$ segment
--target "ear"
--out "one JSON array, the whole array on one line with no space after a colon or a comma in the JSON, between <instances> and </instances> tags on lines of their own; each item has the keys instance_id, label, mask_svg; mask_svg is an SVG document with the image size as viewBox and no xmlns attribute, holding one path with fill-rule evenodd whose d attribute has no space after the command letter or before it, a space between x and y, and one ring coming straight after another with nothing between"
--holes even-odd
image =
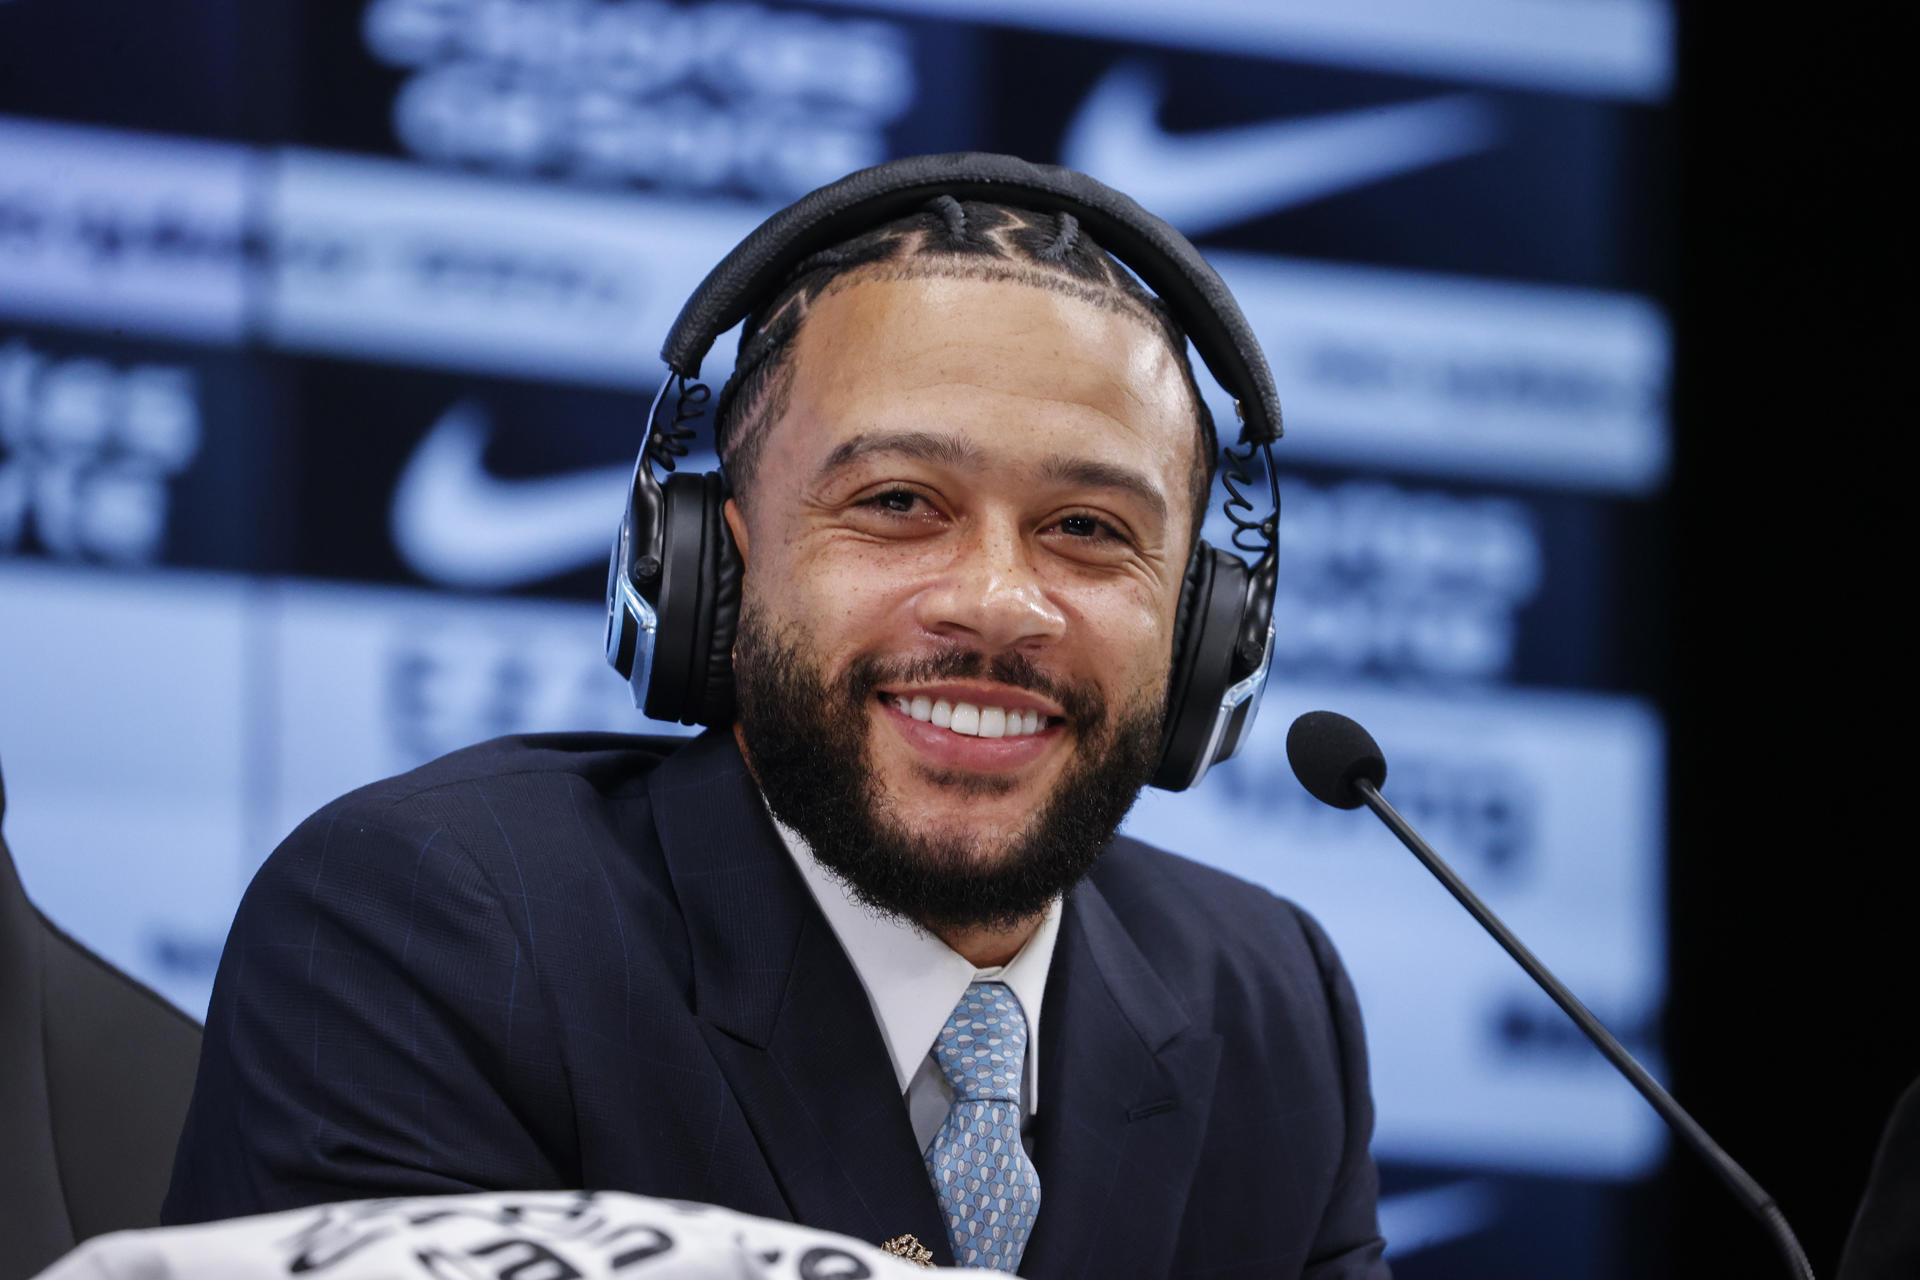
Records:
<instances>
[{"instance_id":1,"label":"ear","mask_svg":"<svg viewBox=\"0 0 1920 1280\"><path fill-rule=\"evenodd\" d=\"M728 497L723 508L723 515L738 550L743 571L747 566L749 561L749 536L745 518L735 499Z\"/></svg>"}]
</instances>

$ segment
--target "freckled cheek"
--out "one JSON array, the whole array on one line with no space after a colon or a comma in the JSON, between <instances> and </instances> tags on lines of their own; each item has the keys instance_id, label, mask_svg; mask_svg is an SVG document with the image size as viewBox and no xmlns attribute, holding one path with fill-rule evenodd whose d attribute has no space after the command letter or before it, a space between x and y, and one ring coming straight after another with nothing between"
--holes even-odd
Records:
<instances>
[{"instance_id":1,"label":"freckled cheek","mask_svg":"<svg viewBox=\"0 0 1920 1280\"><path fill-rule=\"evenodd\" d=\"M1173 603L1163 602L1143 591L1089 593L1061 599L1069 621L1068 637L1076 639L1087 669L1097 673L1114 688L1164 678L1170 657Z\"/></svg>"},{"instance_id":2,"label":"freckled cheek","mask_svg":"<svg viewBox=\"0 0 1920 1280\"><path fill-rule=\"evenodd\" d=\"M836 671L854 656L894 645L912 625L912 600L917 580L875 557L836 557L829 563L816 563L805 572L795 574L782 589L792 604L787 619L807 631L817 653Z\"/></svg>"}]
</instances>

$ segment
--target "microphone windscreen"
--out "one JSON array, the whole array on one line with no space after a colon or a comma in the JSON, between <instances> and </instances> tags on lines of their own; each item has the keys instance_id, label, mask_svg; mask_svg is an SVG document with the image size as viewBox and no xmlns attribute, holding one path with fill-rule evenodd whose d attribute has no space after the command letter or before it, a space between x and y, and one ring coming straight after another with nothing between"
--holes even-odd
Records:
<instances>
[{"instance_id":1,"label":"microphone windscreen","mask_svg":"<svg viewBox=\"0 0 1920 1280\"><path fill-rule=\"evenodd\" d=\"M1297 778L1309 793L1326 804L1343 809L1358 808L1363 802L1354 785L1360 779L1370 780L1377 789L1385 782L1386 766L1382 752L1370 734L1354 720L1334 712L1322 710L1305 713L1290 726L1286 743L1287 756Z\"/></svg>"}]
</instances>

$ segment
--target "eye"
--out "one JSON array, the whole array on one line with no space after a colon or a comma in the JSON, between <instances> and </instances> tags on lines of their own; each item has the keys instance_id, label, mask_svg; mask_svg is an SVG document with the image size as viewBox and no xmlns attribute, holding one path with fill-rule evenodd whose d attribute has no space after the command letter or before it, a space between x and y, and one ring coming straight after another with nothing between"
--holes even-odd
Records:
<instances>
[{"instance_id":1,"label":"eye","mask_svg":"<svg viewBox=\"0 0 1920 1280\"><path fill-rule=\"evenodd\" d=\"M1042 537L1055 553L1084 565L1112 567L1131 562L1139 553L1135 539L1125 527L1100 515L1083 511L1061 515L1041 529Z\"/></svg>"},{"instance_id":2,"label":"eye","mask_svg":"<svg viewBox=\"0 0 1920 1280\"><path fill-rule=\"evenodd\" d=\"M1125 541L1125 535L1110 523L1088 514L1073 514L1062 518L1056 527L1063 533L1076 540L1103 541Z\"/></svg>"},{"instance_id":3,"label":"eye","mask_svg":"<svg viewBox=\"0 0 1920 1280\"><path fill-rule=\"evenodd\" d=\"M910 490L902 489L892 489L874 495L861 501L858 505L900 515L911 515L925 501L921 495Z\"/></svg>"},{"instance_id":4,"label":"eye","mask_svg":"<svg viewBox=\"0 0 1920 1280\"><path fill-rule=\"evenodd\" d=\"M937 532L946 525L942 510L933 496L910 487L896 484L853 499L845 510L845 517L850 527L874 536L892 539L920 537Z\"/></svg>"}]
</instances>

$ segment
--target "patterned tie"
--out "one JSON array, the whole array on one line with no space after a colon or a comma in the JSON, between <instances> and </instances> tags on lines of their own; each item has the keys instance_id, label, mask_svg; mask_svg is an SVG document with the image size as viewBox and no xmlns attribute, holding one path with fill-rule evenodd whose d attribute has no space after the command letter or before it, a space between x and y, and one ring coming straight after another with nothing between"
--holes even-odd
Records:
<instances>
[{"instance_id":1,"label":"patterned tie","mask_svg":"<svg viewBox=\"0 0 1920 1280\"><path fill-rule=\"evenodd\" d=\"M968 988L940 1033L931 1051L956 1096L925 1157L959 1265L1015 1272L1034 1224L1042 1196L1038 1178L1021 1142L1021 1090L1028 1033L1024 1013L1016 996L1002 983L976 982Z\"/></svg>"}]
</instances>

